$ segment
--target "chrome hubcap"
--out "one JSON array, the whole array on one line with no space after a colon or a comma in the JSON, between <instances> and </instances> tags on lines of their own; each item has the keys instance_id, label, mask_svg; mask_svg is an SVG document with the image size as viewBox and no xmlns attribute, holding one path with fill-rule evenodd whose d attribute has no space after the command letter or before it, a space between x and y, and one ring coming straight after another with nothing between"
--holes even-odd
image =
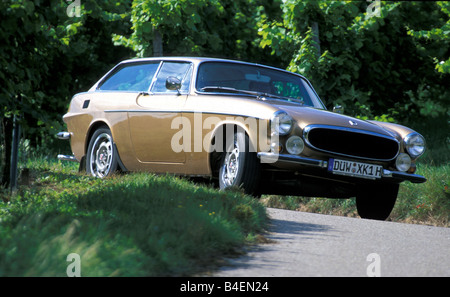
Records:
<instances>
[{"instance_id":1,"label":"chrome hubcap","mask_svg":"<svg viewBox=\"0 0 450 297\"><path fill-rule=\"evenodd\" d=\"M93 175L101 178L106 176L109 172L111 167L113 155L113 146L111 136L106 133L101 133L96 139L93 146L90 158L91 162L90 163L90 170Z\"/></svg>"},{"instance_id":2,"label":"chrome hubcap","mask_svg":"<svg viewBox=\"0 0 450 297\"><path fill-rule=\"evenodd\" d=\"M236 178L239 170L239 148L237 143L235 141L234 145L234 149L230 152L227 152L225 156L224 165L222 168L222 178L223 184L227 187L232 185Z\"/></svg>"}]
</instances>

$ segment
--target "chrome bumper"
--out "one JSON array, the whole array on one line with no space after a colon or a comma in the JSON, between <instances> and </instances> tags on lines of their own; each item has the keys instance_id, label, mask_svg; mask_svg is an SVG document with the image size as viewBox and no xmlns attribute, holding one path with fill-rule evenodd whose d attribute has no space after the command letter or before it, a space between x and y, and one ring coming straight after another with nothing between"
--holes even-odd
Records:
<instances>
[{"instance_id":1,"label":"chrome bumper","mask_svg":"<svg viewBox=\"0 0 450 297\"><path fill-rule=\"evenodd\" d=\"M74 157L76 156L64 155L61 154L57 155L58 160L67 161L71 161L78 162L78 160Z\"/></svg>"},{"instance_id":2,"label":"chrome bumper","mask_svg":"<svg viewBox=\"0 0 450 297\"><path fill-rule=\"evenodd\" d=\"M60 154L58 155L57 156L58 160L67 161L71 161L78 162L78 160L72 155L64 155ZM60 132L56 135L58 139L65 140L69 140L72 134L69 132Z\"/></svg>"},{"instance_id":3,"label":"chrome bumper","mask_svg":"<svg viewBox=\"0 0 450 297\"><path fill-rule=\"evenodd\" d=\"M257 155L259 159L260 157L261 163L266 163L270 164L277 163L286 163L295 164L325 169L326 170L328 166L328 162L326 161L308 158L293 155L283 154L279 154L264 152L259 152ZM397 171L392 171L383 169L382 175L382 179L389 179L400 182L405 181L409 181L413 183L422 183L426 182L426 178L420 175Z\"/></svg>"},{"instance_id":4,"label":"chrome bumper","mask_svg":"<svg viewBox=\"0 0 450 297\"><path fill-rule=\"evenodd\" d=\"M275 162L292 163L302 165L312 166L313 167L326 168L328 167L328 163L327 161L319 160L292 155L282 154L278 154L265 152L261 152L256 155L259 157L262 163L277 163Z\"/></svg>"},{"instance_id":5,"label":"chrome bumper","mask_svg":"<svg viewBox=\"0 0 450 297\"><path fill-rule=\"evenodd\" d=\"M428 180L424 177L420 175L403 172L397 171L391 171L384 169L383 171L383 175L381 175L385 178L391 178L404 181L406 180L411 182L414 183L423 183L427 181Z\"/></svg>"},{"instance_id":6,"label":"chrome bumper","mask_svg":"<svg viewBox=\"0 0 450 297\"><path fill-rule=\"evenodd\" d=\"M58 134L56 135L58 139L65 140L69 140L71 136L71 133L67 132L58 132L60 133L56 133Z\"/></svg>"}]
</instances>

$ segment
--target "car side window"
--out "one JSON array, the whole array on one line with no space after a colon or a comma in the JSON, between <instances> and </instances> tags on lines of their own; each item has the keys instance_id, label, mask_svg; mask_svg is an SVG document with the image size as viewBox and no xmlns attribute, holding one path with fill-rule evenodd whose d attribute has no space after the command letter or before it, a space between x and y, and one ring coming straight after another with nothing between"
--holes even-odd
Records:
<instances>
[{"instance_id":1,"label":"car side window","mask_svg":"<svg viewBox=\"0 0 450 297\"><path fill-rule=\"evenodd\" d=\"M101 84L98 88L100 90L129 91L148 91L151 83L160 63L158 61L153 63L146 63L134 64L126 65L114 73Z\"/></svg>"},{"instance_id":2,"label":"car side window","mask_svg":"<svg viewBox=\"0 0 450 297\"><path fill-rule=\"evenodd\" d=\"M151 92L156 93L177 93L177 90L168 90L166 87L166 81L168 77L172 76L178 78L182 83L181 87L180 92L188 92L189 88L191 73L191 63L183 62L164 62L160 70L157 75L156 80L152 87Z\"/></svg>"}]
</instances>

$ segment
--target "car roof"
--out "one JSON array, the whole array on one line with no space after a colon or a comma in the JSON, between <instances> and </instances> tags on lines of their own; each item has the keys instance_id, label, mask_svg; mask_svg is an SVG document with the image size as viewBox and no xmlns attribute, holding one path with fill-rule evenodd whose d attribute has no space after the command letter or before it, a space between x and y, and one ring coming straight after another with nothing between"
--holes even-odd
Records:
<instances>
[{"instance_id":1,"label":"car roof","mask_svg":"<svg viewBox=\"0 0 450 297\"><path fill-rule=\"evenodd\" d=\"M199 63L206 62L225 62L241 64L248 65L263 67L284 72L296 75L306 79L304 76L298 73L291 72L287 70L280 68L263 64L230 59L221 58L205 57L200 57L178 56L169 57L165 56L159 57L152 57L134 58L125 60L116 65L117 66L129 63L159 61L163 60L166 61L184 61L191 62L198 65Z\"/></svg>"},{"instance_id":2,"label":"car roof","mask_svg":"<svg viewBox=\"0 0 450 297\"><path fill-rule=\"evenodd\" d=\"M178 61L183 60L181 61L198 62L210 61L227 62L231 62L248 64L264 66L266 65L263 65L241 61L229 59L220 58L206 57L193 57L179 56L167 57L164 56L160 57L154 57L134 58L125 60L120 63L126 63L140 62L153 61L163 60L168 61Z\"/></svg>"}]
</instances>

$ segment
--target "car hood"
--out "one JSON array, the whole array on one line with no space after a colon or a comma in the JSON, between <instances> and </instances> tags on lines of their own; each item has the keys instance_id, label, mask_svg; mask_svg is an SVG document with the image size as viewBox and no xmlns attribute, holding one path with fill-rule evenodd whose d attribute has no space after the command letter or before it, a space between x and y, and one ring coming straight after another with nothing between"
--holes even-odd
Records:
<instances>
[{"instance_id":1,"label":"car hood","mask_svg":"<svg viewBox=\"0 0 450 297\"><path fill-rule=\"evenodd\" d=\"M371 122L325 110L291 104L276 104L277 108L286 112L296 121L298 126L303 130L307 125L328 125L373 132L396 138L396 134L375 123Z\"/></svg>"}]
</instances>

